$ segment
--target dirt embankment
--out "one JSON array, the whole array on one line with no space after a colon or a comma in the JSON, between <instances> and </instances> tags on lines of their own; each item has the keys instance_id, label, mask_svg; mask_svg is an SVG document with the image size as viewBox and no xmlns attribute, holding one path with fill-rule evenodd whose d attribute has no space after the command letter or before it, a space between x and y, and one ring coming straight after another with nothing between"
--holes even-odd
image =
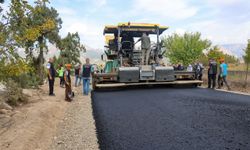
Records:
<instances>
[{"instance_id":1,"label":"dirt embankment","mask_svg":"<svg viewBox=\"0 0 250 150\"><path fill-rule=\"evenodd\" d=\"M63 93L63 89L57 88L56 89L55 93L59 93L55 97L51 97L47 96L47 85L42 86L40 90L32 90L32 97L30 97L30 103L26 105L16 109L11 112L7 114L1 115L0 122L1 122L0 133L0 150L9 149L11 150L16 149L30 150L39 149L46 149L46 147L51 141L52 136L55 132L58 123L64 115L64 110L68 107L67 102L64 101L64 96L60 93Z\"/></svg>"},{"instance_id":2,"label":"dirt embankment","mask_svg":"<svg viewBox=\"0 0 250 150\"><path fill-rule=\"evenodd\" d=\"M91 146L90 144L91 149L97 149L98 147L95 132L95 127L93 122L91 102L89 98L87 102L90 104L83 107L80 107L86 104L84 100L90 97L84 97L78 94L75 98L75 101L71 103L64 101L64 89L60 88L57 80L55 87L55 92L56 96L48 96L48 85L44 85L38 90L32 90L32 95L28 104L15 109L7 114L0 114L0 150L48 150L54 148L50 145L59 144L61 143L52 142L56 139L54 138L62 139L61 135L65 136L72 131L67 131L60 129L65 127L60 124L67 124L71 122L71 124L86 125L82 128L91 129L89 134L91 138L83 137L79 142L85 141L85 143L95 143ZM67 115L70 110L76 110L71 113L72 116L77 115L79 116L74 118L76 120L69 119L67 120L68 115ZM89 112L86 112L86 119L79 119L83 115L78 112L84 112L80 109L85 109ZM85 134L80 128L79 132ZM77 102L82 99L82 104ZM58 132L66 132L62 134ZM72 130L77 129L73 127ZM80 87L77 89L80 90ZM91 142L91 140L95 142Z\"/></svg>"},{"instance_id":3,"label":"dirt embankment","mask_svg":"<svg viewBox=\"0 0 250 150\"><path fill-rule=\"evenodd\" d=\"M247 93L250 94L250 73L248 76L248 81L247 85L249 86L245 87L244 88L245 82L245 72L243 71L229 71L229 74L227 78L227 81L232 91L239 92ZM203 86L206 87L207 87L208 83L208 80L207 73L208 72L204 71L203 78L204 83ZM218 82L218 77L217 75L216 83L216 87L218 87L217 80ZM221 88L223 89L227 89L225 85L224 87Z\"/></svg>"}]
</instances>

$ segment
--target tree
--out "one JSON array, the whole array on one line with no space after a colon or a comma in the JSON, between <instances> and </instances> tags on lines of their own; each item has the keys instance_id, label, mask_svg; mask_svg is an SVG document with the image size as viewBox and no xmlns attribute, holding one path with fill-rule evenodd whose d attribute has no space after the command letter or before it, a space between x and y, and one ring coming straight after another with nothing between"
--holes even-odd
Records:
<instances>
[{"instance_id":1,"label":"tree","mask_svg":"<svg viewBox=\"0 0 250 150\"><path fill-rule=\"evenodd\" d=\"M211 45L211 42L208 40L202 40L201 38L201 34L197 32L195 33L185 33L184 35L180 35L175 33L172 35L164 38L163 41L167 51L165 55L165 56L169 58L170 62L175 64L177 63L181 63L185 65L187 65L194 62L195 61L202 55L204 50L208 49Z\"/></svg>"},{"instance_id":2,"label":"tree","mask_svg":"<svg viewBox=\"0 0 250 150\"><path fill-rule=\"evenodd\" d=\"M245 81L245 85L244 85L246 89L247 85L248 75L249 71L250 57L250 40L249 38L247 48L245 50L244 61L246 65L246 72Z\"/></svg>"},{"instance_id":3,"label":"tree","mask_svg":"<svg viewBox=\"0 0 250 150\"><path fill-rule=\"evenodd\" d=\"M204 53L199 57L198 61L202 63L206 66L208 65L208 60L211 58L215 59L218 63L220 59L223 58L225 59L226 63L231 64L239 63L239 60L235 57L231 55L227 54L226 55L223 51L222 52L218 46L213 46L215 47L210 48L206 54Z\"/></svg>"},{"instance_id":4,"label":"tree","mask_svg":"<svg viewBox=\"0 0 250 150\"><path fill-rule=\"evenodd\" d=\"M0 23L0 63L2 72L12 72L8 70L9 66L14 64L15 67L18 68L17 64L23 65L23 64L27 65L28 64L34 68L32 72L33 72L43 81L45 72L44 65L44 54L48 52L48 42L55 45L62 50L60 57L58 61L75 64L80 62L80 52L85 50L84 46L80 44L80 38L78 33L69 33L66 37L62 39L59 35L59 31L61 28L62 21L57 12L53 7L48 7L49 0L36 0L34 6L32 6L25 0L11 0L10 6L8 11L6 15L1 14ZM20 49L25 49L26 57L26 61L21 58L20 57L17 52ZM3 74L0 77L1 78Z\"/></svg>"},{"instance_id":5,"label":"tree","mask_svg":"<svg viewBox=\"0 0 250 150\"><path fill-rule=\"evenodd\" d=\"M215 46L210 49L209 50L207 54L208 59L211 58L216 59L214 60L218 61L222 58L224 58L224 54L221 50L220 52L220 48L217 46Z\"/></svg>"},{"instance_id":6,"label":"tree","mask_svg":"<svg viewBox=\"0 0 250 150\"><path fill-rule=\"evenodd\" d=\"M0 81L8 81L10 79L16 78L22 74L24 74L32 71L32 69L25 61L21 59L15 60L12 59L12 60L7 63L3 61L5 60L0 60L0 66L1 64L0 71Z\"/></svg>"},{"instance_id":7,"label":"tree","mask_svg":"<svg viewBox=\"0 0 250 150\"><path fill-rule=\"evenodd\" d=\"M34 6L29 5L26 0L12 0L7 15L2 17L0 21L0 55L1 59L4 59L10 62L14 62L13 60L19 59L19 55L17 53L17 49L24 48L27 55L26 61L35 68L35 72L41 79L43 82L44 74L44 53L48 52L47 42L57 45L61 42L60 41L59 31L61 27L62 21L59 16L59 15L55 9L51 7L47 7L48 0L37 0ZM35 54L39 54L37 58Z\"/></svg>"},{"instance_id":8,"label":"tree","mask_svg":"<svg viewBox=\"0 0 250 150\"><path fill-rule=\"evenodd\" d=\"M222 52L218 46L214 46L214 47L210 49L207 55L208 59L211 58L216 59L214 60L218 61L222 58L226 60L227 63L232 64L239 63L239 60L235 57L231 55L227 54L226 55L223 51Z\"/></svg>"},{"instance_id":9,"label":"tree","mask_svg":"<svg viewBox=\"0 0 250 150\"><path fill-rule=\"evenodd\" d=\"M25 13L27 10L28 6L26 2L21 0L12 0L11 6L9 10L9 13L1 15L0 22L0 75L0 81L6 81L10 79L10 78L14 78L18 76L23 73L25 73L32 69L30 67L18 54L17 51L20 46L17 39L22 33L23 32L17 32L17 30L22 31L23 27L24 27Z\"/></svg>"},{"instance_id":10,"label":"tree","mask_svg":"<svg viewBox=\"0 0 250 150\"><path fill-rule=\"evenodd\" d=\"M75 33L68 33L68 35L64 38L62 39L59 47L61 50L61 52L58 60L62 61L63 62L59 62L63 64L69 63L73 65L77 64L75 63L80 63L80 53L85 51L85 48L82 44L81 46L79 34L77 32Z\"/></svg>"},{"instance_id":11,"label":"tree","mask_svg":"<svg viewBox=\"0 0 250 150\"><path fill-rule=\"evenodd\" d=\"M59 31L61 28L62 21L57 12L53 7L47 7L48 0L36 0L36 5L32 11L33 12L28 15L28 24L32 27L28 29L27 28L25 37L26 43L25 41L26 47L26 52L30 58L33 58L33 62L38 75L39 75L43 80L45 71L43 65L45 61L44 58L44 53L48 52L47 42L49 42L57 45L60 41ZM37 53L38 53L38 57L36 58L33 57L33 50L36 49ZM37 50L36 47L37 47L39 48Z\"/></svg>"},{"instance_id":12,"label":"tree","mask_svg":"<svg viewBox=\"0 0 250 150\"><path fill-rule=\"evenodd\" d=\"M18 39L19 39L19 37L23 35L23 31L25 26L25 18L28 6L28 5L25 1L19 0L12 0L11 3L10 10L9 8L9 13L6 14L8 15L1 15L0 30L0 53L1 59L4 59L8 61L11 59L18 59L18 56L16 52L19 47L21 46Z\"/></svg>"},{"instance_id":13,"label":"tree","mask_svg":"<svg viewBox=\"0 0 250 150\"><path fill-rule=\"evenodd\" d=\"M36 6L32 7L26 4L26 1L18 0L12 0L11 10L9 15L10 17L10 22L15 40L24 48L27 55L27 60L29 60L35 68L37 75L41 77L41 81L43 80L45 71L43 65L45 61L44 58L44 53L48 52L47 42L57 45L60 41L59 31L61 28L62 21L57 12L53 7L47 7L48 0L39 0L35 1L35 5ZM35 57L34 52L38 53L38 57ZM26 6L27 9L24 9L23 6Z\"/></svg>"}]
</instances>

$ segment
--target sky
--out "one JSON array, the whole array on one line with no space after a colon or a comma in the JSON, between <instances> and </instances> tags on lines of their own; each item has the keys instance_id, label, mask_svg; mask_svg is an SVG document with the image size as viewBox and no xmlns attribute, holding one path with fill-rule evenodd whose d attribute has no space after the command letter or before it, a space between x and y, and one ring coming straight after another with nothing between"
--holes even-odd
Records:
<instances>
[{"instance_id":1,"label":"sky","mask_svg":"<svg viewBox=\"0 0 250 150\"><path fill-rule=\"evenodd\" d=\"M96 49L103 49L104 43L104 39L103 32L104 26L109 24L116 25L121 22L158 23L165 26L169 26L169 30L164 32L163 36L168 36L175 32L181 34L185 32L201 32L203 38L206 38L212 41L214 45L231 44L243 44L247 43L247 39L250 39L250 0L204 0L200 1L194 0L50 0L51 6L57 9L63 21L62 29L61 29L60 33L63 37L69 32L78 32L80 35L82 43L87 46ZM32 2L34 1L30 0L28 1Z\"/></svg>"}]
</instances>

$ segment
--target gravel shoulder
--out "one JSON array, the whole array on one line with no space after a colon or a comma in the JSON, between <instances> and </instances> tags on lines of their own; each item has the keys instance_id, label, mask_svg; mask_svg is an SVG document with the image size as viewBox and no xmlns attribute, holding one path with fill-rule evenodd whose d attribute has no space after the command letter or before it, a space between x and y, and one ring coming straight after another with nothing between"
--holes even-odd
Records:
<instances>
[{"instance_id":1,"label":"gravel shoulder","mask_svg":"<svg viewBox=\"0 0 250 150\"><path fill-rule=\"evenodd\" d=\"M98 150L99 148L97 140L95 124L95 122L92 115L92 107L91 100L90 96L83 96L80 94L75 97L73 102L71 102L69 107L67 109L64 116L64 119L59 123L56 135L54 136L52 145L51 145L50 149L57 150Z\"/></svg>"}]
</instances>

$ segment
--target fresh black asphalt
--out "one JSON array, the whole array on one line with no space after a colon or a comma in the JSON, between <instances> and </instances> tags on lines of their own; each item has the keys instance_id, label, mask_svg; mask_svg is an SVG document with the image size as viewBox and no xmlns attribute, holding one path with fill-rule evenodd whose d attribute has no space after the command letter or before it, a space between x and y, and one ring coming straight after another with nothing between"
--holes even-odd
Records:
<instances>
[{"instance_id":1,"label":"fresh black asphalt","mask_svg":"<svg viewBox=\"0 0 250 150\"><path fill-rule=\"evenodd\" d=\"M98 91L92 92L92 99L94 115L96 123L98 138L101 150L225 150L229 149L236 150L250 150L250 96L247 96L211 90L212 89L190 88L148 88L146 89L128 89L112 91Z\"/></svg>"}]
</instances>

